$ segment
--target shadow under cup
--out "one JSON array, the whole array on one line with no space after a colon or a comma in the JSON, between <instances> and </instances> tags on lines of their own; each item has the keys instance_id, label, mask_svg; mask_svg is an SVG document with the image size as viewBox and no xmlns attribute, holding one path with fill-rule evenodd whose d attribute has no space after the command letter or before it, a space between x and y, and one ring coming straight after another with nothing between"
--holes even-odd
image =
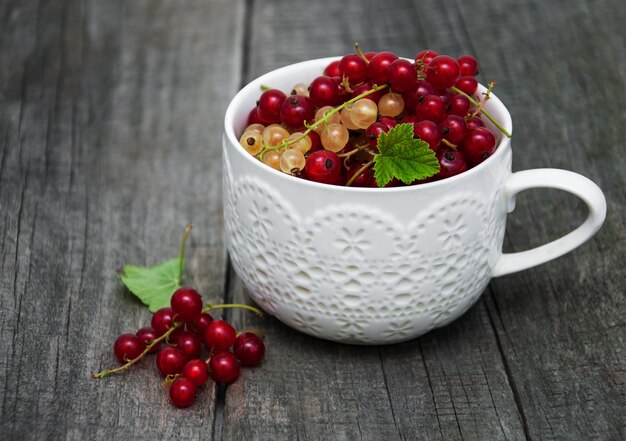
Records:
<instances>
[{"instance_id":1,"label":"shadow under cup","mask_svg":"<svg viewBox=\"0 0 626 441\"><path fill-rule=\"evenodd\" d=\"M362 344L394 343L407 340L449 323L464 313L478 299L488 283L500 258L506 220L507 204L503 192L511 173L511 142L485 119L486 124L496 136L499 144L495 153L483 163L457 176L423 185L381 189L331 186L289 176L266 166L246 152L238 143L249 113L261 93L261 84L288 91L295 83L308 82L322 74L324 68L334 57L297 63L271 72L251 82L234 97L226 113L223 146L223 182L225 226L227 245L233 265L252 298L265 310L293 328L314 336L340 342ZM511 133L512 129L510 113L493 93L485 109Z\"/></svg>"}]
</instances>

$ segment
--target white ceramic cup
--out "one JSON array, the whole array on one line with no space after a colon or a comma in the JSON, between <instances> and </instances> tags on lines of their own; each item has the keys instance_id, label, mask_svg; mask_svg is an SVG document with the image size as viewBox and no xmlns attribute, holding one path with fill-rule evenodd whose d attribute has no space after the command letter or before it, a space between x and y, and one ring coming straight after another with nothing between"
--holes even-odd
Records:
<instances>
[{"instance_id":1,"label":"white ceramic cup","mask_svg":"<svg viewBox=\"0 0 626 441\"><path fill-rule=\"evenodd\" d=\"M226 239L233 265L253 299L265 310L293 328L314 336L340 342L363 344L395 343L411 339L457 318L476 302L491 278L518 271L549 261L574 249L594 235L604 221L607 206L602 192L593 182L576 173L555 169L537 169L512 173L510 140L500 134L496 153L479 165L455 177L421 185L381 189L331 186L289 176L266 166L246 152L237 142L264 84L287 92L295 83L308 82L322 74L324 67L336 57L298 63L272 71L251 82L234 97L226 112L223 145L223 184ZM580 197L589 207L589 217L580 227L559 239L529 251L507 254L501 253L507 213L513 210L517 192L538 187L561 189ZM485 109L511 133L512 127L510 113L493 93ZM500 132L485 121L495 134Z\"/></svg>"}]
</instances>

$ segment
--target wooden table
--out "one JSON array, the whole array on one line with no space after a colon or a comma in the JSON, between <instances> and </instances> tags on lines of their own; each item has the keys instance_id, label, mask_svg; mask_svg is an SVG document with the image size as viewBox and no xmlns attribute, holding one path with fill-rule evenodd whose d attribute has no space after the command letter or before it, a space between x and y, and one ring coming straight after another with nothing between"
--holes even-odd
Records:
<instances>
[{"instance_id":1,"label":"wooden table","mask_svg":"<svg viewBox=\"0 0 626 441\"><path fill-rule=\"evenodd\" d=\"M620 0L578 1L306 1L214 0L51 1L5 0L0 4L0 383L2 393L0 439L44 439L387 440L616 440L626 438L625 249L626 155L624 151L626 119L626 3ZM185 223L195 224L189 245L188 280L213 303L247 299L241 283L229 265L223 235L220 155L223 113L230 99L247 80L294 61L350 52L355 39L367 50L390 50L409 57L425 47L453 55L472 53L480 59L481 81L498 80L496 91L514 117L514 170L553 166L582 173L601 185L608 200L608 217L598 236L571 254L545 265L493 281L477 304L457 322L410 342L388 347L352 347L309 338L275 321L237 313L226 314L238 327L257 327L266 333L268 356L261 367L244 371L241 378L229 388L207 385L189 410L172 408L151 360L123 376L94 381L89 373L115 364L111 348L116 336L149 324L149 312L117 281L116 274L124 263L153 264L175 256ZM522 193L508 224L504 250L520 250L546 242L574 228L587 216L583 204L572 196L547 190Z\"/></svg>"}]
</instances>

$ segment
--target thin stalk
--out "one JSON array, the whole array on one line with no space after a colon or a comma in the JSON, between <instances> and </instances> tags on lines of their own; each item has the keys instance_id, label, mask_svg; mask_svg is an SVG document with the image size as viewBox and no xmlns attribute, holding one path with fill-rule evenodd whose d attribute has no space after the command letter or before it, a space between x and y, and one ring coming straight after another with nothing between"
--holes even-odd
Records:
<instances>
[{"instance_id":1,"label":"thin stalk","mask_svg":"<svg viewBox=\"0 0 626 441\"><path fill-rule=\"evenodd\" d=\"M511 138L511 134L499 123L485 110L481 108L481 113L483 113L502 133L509 138ZM455 92L464 96L474 105L478 107L481 104L472 97L461 90L454 86L449 89Z\"/></svg>"},{"instance_id":2,"label":"thin stalk","mask_svg":"<svg viewBox=\"0 0 626 441\"><path fill-rule=\"evenodd\" d=\"M188 224L185 229L181 243L181 247L179 257L179 270L177 283L180 287L183 281L184 265L184 256L187 238L192 228L192 224Z\"/></svg>"},{"instance_id":3,"label":"thin stalk","mask_svg":"<svg viewBox=\"0 0 626 441\"><path fill-rule=\"evenodd\" d=\"M351 184L355 181L357 177L371 166L374 162L375 161L371 160L370 161L363 165L348 181L345 185L347 186L351 186Z\"/></svg>"}]
</instances>

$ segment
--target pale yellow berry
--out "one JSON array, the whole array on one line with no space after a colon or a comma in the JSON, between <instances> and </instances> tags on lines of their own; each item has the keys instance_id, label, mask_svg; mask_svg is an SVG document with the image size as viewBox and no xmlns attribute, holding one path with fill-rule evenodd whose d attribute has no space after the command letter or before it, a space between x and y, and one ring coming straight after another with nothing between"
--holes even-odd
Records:
<instances>
[{"instance_id":1,"label":"pale yellow berry","mask_svg":"<svg viewBox=\"0 0 626 441\"><path fill-rule=\"evenodd\" d=\"M289 148L297 150L304 154L308 152L311 148L312 144L311 138L307 135L303 137L303 132L294 132L289 136L288 141L297 140L294 142L289 144Z\"/></svg>"},{"instance_id":2,"label":"pale yellow berry","mask_svg":"<svg viewBox=\"0 0 626 441\"><path fill-rule=\"evenodd\" d=\"M280 144L289 137L289 132L285 128L278 124L271 124L264 129L263 134L263 141L265 145L270 146L276 146Z\"/></svg>"},{"instance_id":3,"label":"pale yellow berry","mask_svg":"<svg viewBox=\"0 0 626 441\"><path fill-rule=\"evenodd\" d=\"M298 150L291 148L293 149L288 149L282 153L280 160L280 168L284 173L291 174L296 174L300 172L305 166L306 160L302 152Z\"/></svg>"},{"instance_id":4,"label":"pale yellow berry","mask_svg":"<svg viewBox=\"0 0 626 441\"><path fill-rule=\"evenodd\" d=\"M261 152L263 149L263 140L262 135L256 132L247 131L240 137L240 145L249 153L254 156Z\"/></svg>"},{"instance_id":5,"label":"pale yellow berry","mask_svg":"<svg viewBox=\"0 0 626 441\"><path fill-rule=\"evenodd\" d=\"M353 103L351 110L351 120L354 125L361 129L366 129L373 123L376 121L378 112L377 106L375 102L367 98L363 98Z\"/></svg>"},{"instance_id":6,"label":"pale yellow berry","mask_svg":"<svg viewBox=\"0 0 626 441\"><path fill-rule=\"evenodd\" d=\"M327 124L334 123L341 123L341 118L338 111L330 115L325 123L323 122L318 125L313 129L319 134L321 134ZM334 109L332 106L326 106L319 108L315 115L315 123L321 119L330 111Z\"/></svg>"},{"instance_id":7,"label":"pale yellow berry","mask_svg":"<svg viewBox=\"0 0 626 441\"><path fill-rule=\"evenodd\" d=\"M342 124L332 123L327 126L321 135L321 143L325 149L333 152L337 152L341 150L345 147L348 142L349 138L349 132Z\"/></svg>"},{"instance_id":8,"label":"pale yellow berry","mask_svg":"<svg viewBox=\"0 0 626 441\"><path fill-rule=\"evenodd\" d=\"M291 95L302 95L308 97L309 97L309 94L308 85L304 83L299 83L295 85L294 85L291 91Z\"/></svg>"},{"instance_id":9,"label":"pale yellow berry","mask_svg":"<svg viewBox=\"0 0 626 441\"><path fill-rule=\"evenodd\" d=\"M278 151L274 150L267 152L263 157L262 162L267 165L277 170L280 170L280 163L281 155Z\"/></svg>"},{"instance_id":10,"label":"pale yellow berry","mask_svg":"<svg viewBox=\"0 0 626 441\"><path fill-rule=\"evenodd\" d=\"M394 117L398 115L403 111L405 106L403 97L399 94L392 92L386 94L381 97L378 103L378 111L380 115L385 116Z\"/></svg>"},{"instance_id":11,"label":"pale yellow berry","mask_svg":"<svg viewBox=\"0 0 626 441\"><path fill-rule=\"evenodd\" d=\"M265 126L261 124L257 123L255 123L250 125L243 131L246 132L254 132L258 133L262 135L265 128Z\"/></svg>"},{"instance_id":12,"label":"pale yellow berry","mask_svg":"<svg viewBox=\"0 0 626 441\"><path fill-rule=\"evenodd\" d=\"M343 126L349 130L357 130L360 128L352 122L352 118L351 109L347 107L338 112L340 113L340 119Z\"/></svg>"}]
</instances>

